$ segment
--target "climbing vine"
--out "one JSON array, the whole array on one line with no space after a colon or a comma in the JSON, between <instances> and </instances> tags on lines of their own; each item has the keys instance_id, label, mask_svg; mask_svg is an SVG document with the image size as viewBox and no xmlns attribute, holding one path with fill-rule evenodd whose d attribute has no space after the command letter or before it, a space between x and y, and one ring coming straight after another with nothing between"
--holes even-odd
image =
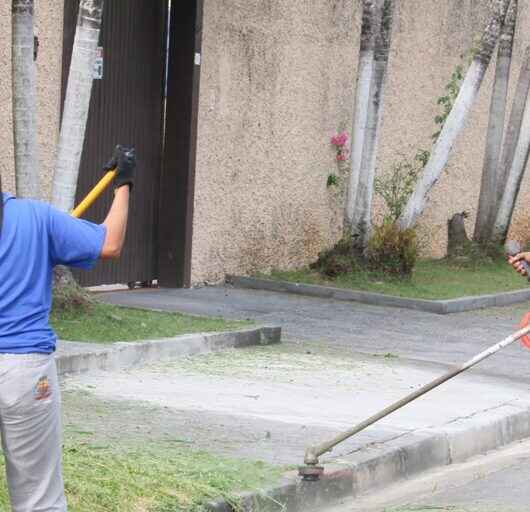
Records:
<instances>
[{"instance_id":1,"label":"climbing vine","mask_svg":"<svg viewBox=\"0 0 530 512\"><path fill-rule=\"evenodd\" d=\"M436 142L451 111L458 95L464 78L463 71L463 67L460 63L455 69L451 76L451 80L445 85L445 94L437 99L437 104L442 107L442 112L435 117L435 123L438 127L437 131L432 136L433 141Z\"/></svg>"}]
</instances>

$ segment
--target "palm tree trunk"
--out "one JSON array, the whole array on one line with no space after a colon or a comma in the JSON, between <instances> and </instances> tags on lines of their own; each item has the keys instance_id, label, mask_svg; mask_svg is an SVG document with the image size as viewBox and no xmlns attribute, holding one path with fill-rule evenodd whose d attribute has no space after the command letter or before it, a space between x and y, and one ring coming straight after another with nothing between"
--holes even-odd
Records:
<instances>
[{"instance_id":1,"label":"palm tree trunk","mask_svg":"<svg viewBox=\"0 0 530 512\"><path fill-rule=\"evenodd\" d=\"M503 23L505 19L510 0L495 0L493 14L485 30L477 52L470 66L452 109L445 123L428 162L417 185L406 206L398 222L402 229L413 227L425 208L429 192L438 180L446 165L453 146L464 125L469 112L477 96L493 54L494 49L498 41Z\"/></svg>"},{"instance_id":2,"label":"palm tree trunk","mask_svg":"<svg viewBox=\"0 0 530 512\"><path fill-rule=\"evenodd\" d=\"M104 0L81 0L80 4L64 107L58 150L57 164L53 181L52 196L52 204L57 208L64 211L70 211L74 206L80 162L82 154L91 96L95 64L100 33Z\"/></svg>"},{"instance_id":3,"label":"palm tree trunk","mask_svg":"<svg viewBox=\"0 0 530 512\"><path fill-rule=\"evenodd\" d=\"M506 18L500 38L496 68L496 72L491 101L489 121L484 162L476 223L474 234L474 240L481 242L486 242L490 239L496 213L498 169L501 153L506 113L506 108L513 46L518 6L518 0L512 0Z\"/></svg>"},{"instance_id":4,"label":"palm tree trunk","mask_svg":"<svg viewBox=\"0 0 530 512\"><path fill-rule=\"evenodd\" d=\"M504 242L507 236L508 231L524 173L528 160L530 149L530 101L527 100L525 107L518 140L516 145L512 163L496 218L493 230L493 240L500 242Z\"/></svg>"},{"instance_id":5,"label":"palm tree trunk","mask_svg":"<svg viewBox=\"0 0 530 512\"><path fill-rule=\"evenodd\" d=\"M349 181L346 196L346 201L344 219L344 236L351 236L352 223L361 166L368 114L368 109L370 98L370 90L374 65L374 52L376 32L378 24L378 17L377 0L363 0L362 22L356 93L354 111L354 118L352 134L351 167Z\"/></svg>"},{"instance_id":6,"label":"palm tree trunk","mask_svg":"<svg viewBox=\"0 0 530 512\"><path fill-rule=\"evenodd\" d=\"M40 194L39 165L38 161L36 115L37 104L36 97L36 72L34 60L34 0L12 0L12 81L13 125L15 163L16 191L18 196L28 198L38 198Z\"/></svg>"},{"instance_id":7,"label":"palm tree trunk","mask_svg":"<svg viewBox=\"0 0 530 512\"><path fill-rule=\"evenodd\" d=\"M83 148L91 96L104 4L104 0L81 0L80 4L64 107L58 150L57 163L52 186L52 205L63 211L70 211L74 205L80 164ZM90 306L92 299L86 290L78 285L69 269L61 266L54 268L54 308L67 309L72 308L83 309Z\"/></svg>"},{"instance_id":8,"label":"palm tree trunk","mask_svg":"<svg viewBox=\"0 0 530 512\"><path fill-rule=\"evenodd\" d=\"M504 140L503 154L499 165L497 181L498 182L495 218L496 218L500 204L506 185L509 173L513 162L515 151L519 136L527 99L530 89L530 45L525 49L525 55L521 69L515 93L511 112Z\"/></svg>"},{"instance_id":9,"label":"palm tree trunk","mask_svg":"<svg viewBox=\"0 0 530 512\"><path fill-rule=\"evenodd\" d=\"M352 225L352 233L360 248L364 250L367 246L371 233L371 224L372 204L377 156L377 151L384 108L384 93L391 42L394 8L394 0L384 0L382 11L381 22L376 41L374 56L374 69L372 77L368 117L357 192Z\"/></svg>"}]
</instances>

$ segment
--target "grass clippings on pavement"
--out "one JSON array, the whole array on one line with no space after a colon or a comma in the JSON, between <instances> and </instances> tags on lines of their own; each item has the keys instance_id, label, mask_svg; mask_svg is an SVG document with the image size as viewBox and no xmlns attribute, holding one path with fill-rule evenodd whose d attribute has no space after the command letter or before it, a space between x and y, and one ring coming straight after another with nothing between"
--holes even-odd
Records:
<instances>
[{"instance_id":1,"label":"grass clippings on pavement","mask_svg":"<svg viewBox=\"0 0 530 512\"><path fill-rule=\"evenodd\" d=\"M170 313L130 308L126 308L99 303L95 303L89 310L83 313L66 311L52 312L50 323L60 339L74 341L104 343L123 341L137 341L147 339L157 339L192 333L235 330L250 326L251 322L228 321L220 318L201 317L176 313Z\"/></svg>"},{"instance_id":2,"label":"grass clippings on pavement","mask_svg":"<svg viewBox=\"0 0 530 512\"><path fill-rule=\"evenodd\" d=\"M223 497L237 509L236 491L258 489L277 481L282 471L260 462L253 462L224 458L206 453L193 451L187 447L152 447L148 441L140 450L121 450L115 447L91 445L69 440L63 448L63 465L66 493L70 512L198 512L206 502ZM0 510L8 510L10 505L4 480L0 486ZM3 462L0 462L0 471L4 471Z\"/></svg>"},{"instance_id":3,"label":"grass clippings on pavement","mask_svg":"<svg viewBox=\"0 0 530 512\"><path fill-rule=\"evenodd\" d=\"M381 377L394 374L399 358L393 354L376 354L369 356L357 354L344 347L330 347L320 343L309 342L305 343L289 343L266 346L259 346L225 350L175 359L150 365L152 369L164 371L171 369L181 375L201 375L214 377L224 377L274 383L311 382L317 373L321 384L329 383L338 390L347 389L356 389L365 385L366 379L370 380L375 371Z\"/></svg>"},{"instance_id":4,"label":"grass clippings on pavement","mask_svg":"<svg viewBox=\"0 0 530 512\"><path fill-rule=\"evenodd\" d=\"M178 427L164 408L154 408L142 403L107 401L99 399L89 392L63 391L63 418L64 432L63 465L69 512L199 512L205 503L223 497L237 509L237 493L244 491L255 491L275 485L286 468L270 465L258 460L244 460L206 451L198 445L179 438ZM0 511L9 510L9 503L5 479L0 476ZM0 475L4 473L4 458L0 456Z\"/></svg>"},{"instance_id":5,"label":"grass clippings on pavement","mask_svg":"<svg viewBox=\"0 0 530 512\"><path fill-rule=\"evenodd\" d=\"M64 451L64 469L69 508L72 512L141 512L199 511L204 504L221 496L236 505L235 492L239 490L258 489L279 477L280 472L261 463L227 459L202 452L196 452L185 446L179 447L151 448L148 441L142 449L121 452L110 447L67 445Z\"/></svg>"},{"instance_id":6,"label":"grass clippings on pavement","mask_svg":"<svg viewBox=\"0 0 530 512\"><path fill-rule=\"evenodd\" d=\"M485 262L479 265L460 264L446 260L420 260L417 265L411 278L402 280L389 278L376 273L365 271L360 271L339 275L336 279L326 278L317 272L307 268L294 271L274 271L269 275L263 277L275 280L321 285L356 290L373 292L402 297L437 300L505 292L523 289L528 287L528 281L518 274L503 260Z\"/></svg>"}]
</instances>

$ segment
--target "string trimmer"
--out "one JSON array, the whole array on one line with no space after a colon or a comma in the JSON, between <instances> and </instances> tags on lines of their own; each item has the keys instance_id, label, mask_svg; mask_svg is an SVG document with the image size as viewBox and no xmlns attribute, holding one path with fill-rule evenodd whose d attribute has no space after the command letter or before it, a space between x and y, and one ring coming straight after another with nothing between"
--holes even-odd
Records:
<instances>
[{"instance_id":1,"label":"string trimmer","mask_svg":"<svg viewBox=\"0 0 530 512\"><path fill-rule=\"evenodd\" d=\"M325 470L319 464L319 457L326 453L331 451L334 447L382 419L444 383L469 369L520 339L530 349L530 312L523 319L518 331L457 367L394 403L372 416L358 424L351 429L338 435L329 441L318 445L309 447L306 451L304 465L299 468L299 473L304 480L313 481L318 480ZM520 253L520 247L510 241L506 246L506 253L511 256ZM530 269L527 263L523 261L522 263L530 280Z\"/></svg>"}]
</instances>

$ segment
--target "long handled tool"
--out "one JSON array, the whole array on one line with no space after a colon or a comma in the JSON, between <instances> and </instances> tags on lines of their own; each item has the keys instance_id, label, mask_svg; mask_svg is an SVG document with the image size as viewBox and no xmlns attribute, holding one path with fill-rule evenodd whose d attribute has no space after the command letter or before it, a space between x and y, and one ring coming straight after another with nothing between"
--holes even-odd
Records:
<instances>
[{"instance_id":1,"label":"long handled tool","mask_svg":"<svg viewBox=\"0 0 530 512\"><path fill-rule=\"evenodd\" d=\"M76 208L72 210L71 215L77 218L81 217L87 210L99 197L106 189L112 182L116 176L118 170L114 169L106 173L102 179L96 185Z\"/></svg>"},{"instance_id":2,"label":"long handled tool","mask_svg":"<svg viewBox=\"0 0 530 512\"><path fill-rule=\"evenodd\" d=\"M520 338L527 337L530 332L530 326L527 321L525 326L510 336L469 360L462 365L457 367L426 385L415 391L362 422L351 429L337 436L333 439L317 446L312 446L307 449L305 456L305 465L299 468L299 474L306 480L318 480L324 471L322 467L318 465L320 456L332 450L335 446L361 431L395 411L401 408L461 373L471 368L487 358L513 343Z\"/></svg>"}]
</instances>

